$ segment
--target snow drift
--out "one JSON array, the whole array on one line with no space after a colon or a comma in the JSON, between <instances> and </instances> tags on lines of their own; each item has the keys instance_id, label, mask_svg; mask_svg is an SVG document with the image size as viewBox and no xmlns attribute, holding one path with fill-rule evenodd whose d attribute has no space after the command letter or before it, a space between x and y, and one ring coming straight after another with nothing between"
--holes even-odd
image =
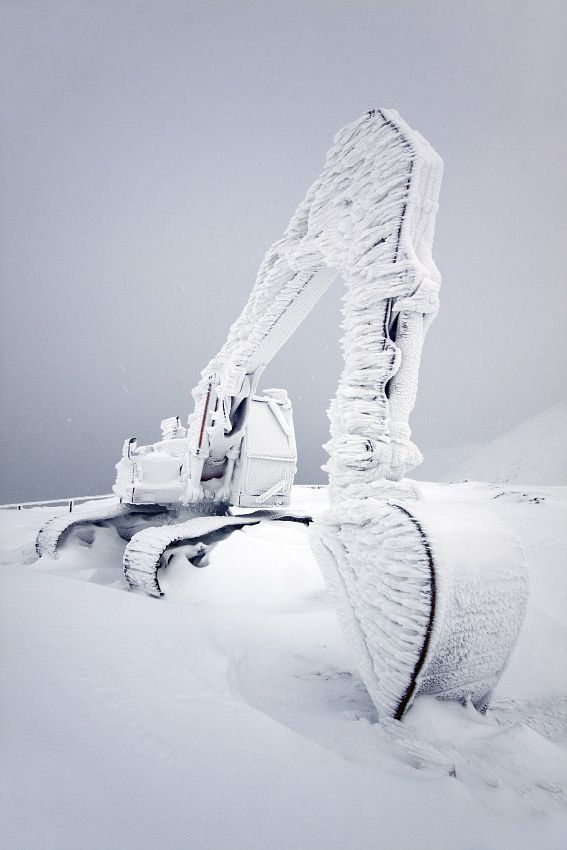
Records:
<instances>
[{"instance_id":1,"label":"snow drift","mask_svg":"<svg viewBox=\"0 0 567 850\"><path fill-rule=\"evenodd\" d=\"M377 846L431 850L563 850L567 828L567 573L563 565L567 538L567 488L499 488L471 484L422 486L428 499L455 505L482 505L511 525L525 547L533 572L525 625L485 717L472 709L419 696L403 722L376 722L376 712L357 671L302 527L280 524L248 528L213 550L210 567L195 569L180 555L163 572L164 599L158 600L130 591L122 571L122 543L112 528L97 528L90 549L74 533L66 540L59 558L35 560L34 539L38 529L58 508L0 511L0 582L2 774L0 789L4 846L21 850L156 850L225 850L367 850ZM318 515L326 509L326 491L294 488L293 509Z\"/></svg>"}]
</instances>

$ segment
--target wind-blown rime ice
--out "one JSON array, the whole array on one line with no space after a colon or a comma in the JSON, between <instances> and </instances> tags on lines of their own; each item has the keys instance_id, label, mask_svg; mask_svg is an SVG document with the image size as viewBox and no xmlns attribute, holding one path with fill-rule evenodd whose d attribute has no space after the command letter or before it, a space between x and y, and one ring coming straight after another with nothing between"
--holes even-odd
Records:
<instances>
[{"instance_id":1,"label":"wind-blown rime ice","mask_svg":"<svg viewBox=\"0 0 567 850\"><path fill-rule=\"evenodd\" d=\"M392 110L374 110L338 132L322 172L295 213L282 240L272 246L260 268L252 294L219 354L208 364L194 393L197 411L190 420L190 439L196 439L201 403L213 380L222 399L238 398L248 376L259 373L289 337L338 272L346 281L342 346L345 365L330 410L331 438L327 445L331 508L310 530L311 543L334 600L357 665L380 715L401 718L418 692L473 702L483 709L504 668L522 622L527 592L527 569L521 547L504 526L494 526L489 517L457 517L448 506L435 510L425 503L415 485L402 477L422 460L420 452L410 439L409 417L415 402L419 364L425 332L437 312L440 276L431 256L443 163L430 145Z\"/></svg>"},{"instance_id":2,"label":"wind-blown rime ice","mask_svg":"<svg viewBox=\"0 0 567 850\"><path fill-rule=\"evenodd\" d=\"M339 487L344 498L344 488L360 488L379 479L397 480L421 461L421 454L410 441L409 417L415 401L418 371L424 332L437 311L440 277L430 253L442 171L442 161L422 137L412 133L397 114L390 113L386 129L390 142L367 158L372 182L364 174L359 203L368 207L367 217L359 222L354 218L344 230L344 237L351 239L354 249L342 251L341 271L347 282L344 311L343 338L344 369L330 410L331 440L327 445L331 491ZM357 236L357 224L362 226L362 236ZM340 133L337 142L346 141Z\"/></svg>"},{"instance_id":3,"label":"wind-blown rime ice","mask_svg":"<svg viewBox=\"0 0 567 850\"><path fill-rule=\"evenodd\" d=\"M267 364L339 273L348 285L343 344L345 368L331 412L330 477L339 487L353 484L353 472L358 483L383 478L399 479L422 459L409 437L408 418L414 403L423 332L437 311L440 277L432 259L430 249L442 170L442 160L419 134L412 132L394 110L374 110L339 131L327 156L325 167L294 214L282 240L274 244L267 253L246 306L230 331L225 345L203 371L203 379L194 392L197 402L206 394L211 374L217 375L223 397L237 396L246 375ZM194 441L198 436L199 403L189 422ZM397 324L396 342L389 331Z\"/></svg>"}]
</instances>

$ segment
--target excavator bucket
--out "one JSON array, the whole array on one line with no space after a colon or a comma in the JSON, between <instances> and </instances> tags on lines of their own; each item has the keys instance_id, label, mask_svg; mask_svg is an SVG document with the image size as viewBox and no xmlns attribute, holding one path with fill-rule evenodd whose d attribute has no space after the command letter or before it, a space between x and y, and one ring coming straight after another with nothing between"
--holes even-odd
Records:
<instances>
[{"instance_id":1,"label":"excavator bucket","mask_svg":"<svg viewBox=\"0 0 567 850\"><path fill-rule=\"evenodd\" d=\"M527 567L521 546L507 528L484 511L472 508L463 515L455 506L418 499L402 502L368 499L334 508L310 530L310 541L333 599L345 634L359 671L381 717L401 719L419 693L465 702L470 701L481 711L486 711L491 693L503 671L522 624L527 598Z\"/></svg>"}]
</instances>

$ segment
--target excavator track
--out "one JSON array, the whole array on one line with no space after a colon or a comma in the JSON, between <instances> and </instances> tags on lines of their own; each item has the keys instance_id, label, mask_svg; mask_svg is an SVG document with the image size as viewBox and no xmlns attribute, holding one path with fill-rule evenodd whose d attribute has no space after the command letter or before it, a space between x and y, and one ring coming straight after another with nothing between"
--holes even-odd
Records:
<instances>
[{"instance_id":1,"label":"excavator track","mask_svg":"<svg viewBox=\"0 0 567 850\"><path fill-rule=\"evenodd\" d=\"M204 516L192 518L184 522L159 528L151 527L143 530L134 535L126 548L124 556L124 572L126 580L132 589L140 590L154 597L164 596L158 581L158 571L164 564L164 555L170 547L187 547L186 556L195 566L199 566L212 546L244 526L257 524L263 521L287 521L303 523L307 525L313 520L309 516L291 513L265 510L237 516Z\"/></svg>"},{"instance_id":2,"label":"excavator track","mask_svg":"<svg viewBox=\"0 0 567 850\"><path fill-rule=\"evenodd\" d=\"M87 502L76 508L73 512L57 516L47 522L39 531L36 540L36 550L38 557L48 556L53 558L57 556L57 548L70 531L79 526L90 524L92 525L120 518L129 512L129 506L122 503L116 498Z\"/></svg>"}]
</instances>

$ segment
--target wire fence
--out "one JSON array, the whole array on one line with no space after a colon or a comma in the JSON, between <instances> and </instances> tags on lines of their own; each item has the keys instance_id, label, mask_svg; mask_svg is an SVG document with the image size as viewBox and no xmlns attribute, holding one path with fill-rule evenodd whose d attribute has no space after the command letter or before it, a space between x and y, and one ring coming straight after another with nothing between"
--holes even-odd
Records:
<instances>
[{"instance_id":1,"label":"wire fence","mask_svg":"<svg viewBox=\"0 0 567 850\"><path fill-rule=\"evenodd\" d=\"M113 494L102 494L102 495L71 497L49 500L43 500L5 504L0 504L0 510L19 510L43 507L67 507L71 513L74 506L89 501L101 500L111 498ZM296 484L294 488L313 489L318 490L327 487L323 484Z\"/></svg>"},{"instance_id":2,"label":"wire fence","mask_svg":"<svg viewBox=\"0 0 567 850\"><path fill-rule=\"evenodd\" d=\"M18 510L42 507L67 507L71 513L74 506L89 501L101 500L110 498L113 494L105 494L103 495L85 496L64 498L60 499L46 500L5 504L0 505L0 510Z\"/></svg>"}]
</instances>

